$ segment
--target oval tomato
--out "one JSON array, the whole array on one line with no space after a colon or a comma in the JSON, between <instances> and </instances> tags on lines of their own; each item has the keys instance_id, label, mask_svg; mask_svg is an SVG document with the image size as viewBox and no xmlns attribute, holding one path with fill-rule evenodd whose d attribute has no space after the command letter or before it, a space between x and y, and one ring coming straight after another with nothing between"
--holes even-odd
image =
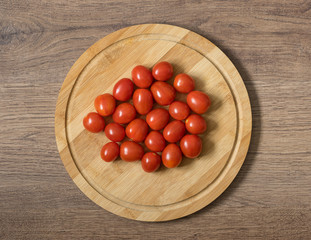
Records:
<instances>
[{"instance_id":1,"label":"oval tomato","mask_svg":"<svg viewBox=\"0 0 311 240\"><path fill-rule=\"evenodd\" d=\"M156 82L151 86L151 90L153 97L157 103L163 106L171 104L174 101L176 93L174 87L173 88L170 84L163 82Z\"/></svg>"},{"instance_id":2,"label":"oval tomato","mask_svg":"<svg viewBox=\"0 0 311 240\"><path fill-rule=\"evenodd\" d=\"M83 120L83 124L86 130L87 130L93 133L96 133L104 130L105 126L105 121L103 117L96 112L91 112L86 115Z\"/></svg>"},{"instance_id":3,"label":"oval tomato","mask_svg":"<svg viewBox=\"0 0 311 240\"><path fill-rule=\"evenodd\" d=\"M120 147L120 156L122 160L129 162L140 160L143 157L144 153L142 146L135 142L130 141L126 141L122 143Z\"/></svg>"},{"instance_id":4,"label":"oval tomato","mask_svg":"<svg viewBox=\"0 0 311 240\"><path fill-rule=\"evenodd\" d=\"M188 93L194 90L195 84L194 85L194 80L188 75L184 73L181 73L176 76L174 80L174 86L177 91L183 93Z\"/></svg>"},{"instance_id":5,"label":"oval tomato","mask_svg":"<svg viewBox=\"0 0 311 240\"><path fill-rule=\"evenodd\" d=\"M169 112L172 117L177 120L182 120L186 119L190 112L190 110L187 104L180 101L174 101L169 107Z\"/></svg>"},{"instance_id":6,"label":"oval tomato","mask_svg":"<svg viewBox=\"0 0 311 240\"><path fill-rule=\"evenodd\" d=\"M171 122L165 127L163 131L163 135L166 141L173 143L179 141L184 135L186 131L185 126L183 122L178 120L175 120Z\"/></svg>"},{"instance_id":7,"label":"oval tomato","mask_svg":"<svg viewBox=\"0 0 311 240\"><path fill-rule=\"evenodd\" d=\"M167 110L162 108L157 108L159 109L155 109L149 112L146 117L146 121L151 129L156 130L160 130L164 128L167 124L169 120L170 117L168 112Z\"/></svg>"},{"instance_id":8,"label":"oval tomato","mask_svg":"<svg viewBox=\"0 0 311 240\"><path fill-rule=\"evenodd\" d=\"M116 106L116 102L114 98L111 94L106 93L106 94L101 95L97 96L94 102L94 105L97 112L102 116L108 116L112 114L113 114L114 111Z\"/></svg>"},{"instance_id":9,"label":"oval tomato","mask_svg":"<svg viewBox=\"0 0 311 240\"><path fill-rule=\"evenodd\" d=\"M145 143L146 147L150 150L154 152L160 152L164 149L166 144L165 140L163 136L160 132L156 131L151 131L147 136L144 143Z\"/></svg>"},{"instance_id":10,"label":"oval tomato","mask_svg":"<svg viewBox=\"0 0 311 240\"><path fill-rule=\"evenodd\" d=\"M124 127L117 123L110 123L106 126L105 130L105 134L107 137L109 139L114 142L119 142L123 140L125 136L125 132Z\"/></svg>"},{"instance_id":11,"label":"oval tomato","mask_svg":"<svg viewBox=\"0 0 311 240\"><path fill-rule=\"evenodd\" d=\"M179 147L175 144L168 144L162 153L162 163L168 168L172 168L176 167L181 163L182 159L182 153Z\"/></svg>"},{"instance_id":12,"label":"oval tomato","mask_svg":"<svg viewBox=\"0 0 311 240\"><path fill-rule=\"evenodd\" d=\"M101 157L104 161L109 162L113 161L118 158L120 150L118 144L114 142L109 142L102 147L101 152Z\"/></svg>"},{"instance_id":13,"label":"oval tomato","mask_svg":"<svg viewBox=\"0 0 311 240\"><path fill-rule=\"evenodd\" d=\"M139 114L144 115L146 114L152 109L153 105L153 99L152 94L149 90L145 89L136 89L133 95L133 104Z\"/></svg>"},{"instance_id":14,"label":"oval tomato","mask_svg":"<svg viewBox=\"0 0 311 240\"><path fill-rule=\"evenodd\" d=\"M134 119L134 120L130 122L126 128L126 135L132 140L136 142L142 142L146 138L149 129L147 123L142 119Z\"/></svg>"},{"instance_id":15,"label":"oval tomato","mask_svg":"<svg viewBox=\"0 0 311 240\"><path fill-rule=\"evenodd\" d=\"M170 79L173 75L173 68L171 64L165 61L161 62L160 62L156 64L155 64L152 70L152 74L155 79L159 81L166 81Z\"/></svg>"},{"instance_id":16,"label":"oval tomato","mask_svg":"<svg viewBox=\"0 0 311 240\"><path fill-rule=\"evenodd\" d=\"M202 140L196 135L186 135L181 139L180 143L180 147L184 155L189 158L195 158L199 156L202 150Z\"/></svg>"},{"instance_id":17,"label":"oval tomato","mask_svg":"<svg viewBox=\"0 0 311 240\"><path fill-rule=\"evenodd\" d=\"M143 66L139 65L140 66L136 66L132 71L132 78L136 86L140 88L147 88L152 84L153 80L152 74L150 70Z\"/></svg>"},{"instance_id":18,"label":"oval tomato","mask_svg":"<svg viewBox=\"0 0 311 240\"><path fill-rule=\"evenodd\" d=\"M185 124L186 128L189 133L196 134L200 134L206 131L207 127L207 125L205 119L201 116L196 114L192 114L186 119Z\"/></svg>"},{"instance_id":19,"label":"oval tomato","mask_svg":"<svg viewBox=\"0 0 311 240\"><path fill-rule=\"evenodd\" d=\"M134 119L135 119L136 115L136 111L132 104L126 103L122 103L116 107L115 111L112 116L114 122L121 124L125 124L128 123Z\"/></svg>"},{"instance_id":20,"label":"oval tomato","mask_svg":"<svg viewBox=\"0 0 311 240\"><path fill-rule=\"evenodd\" d=\"M134 85L132 81L128 78L123 78L116 83L113 89L113 94L114 98L120 101L128 101L131 97L133 93L134 87Z\"/></svg>"},{"instance_id":21,"label":"oval tomato","mask_svg":"<svg viewBox=\"0 0 311 240\"><path fill-rule=\"evenodd\" d=\"M208 95L202 92L198 91L191 91L187 96L187 103L188 105L191 109L193 111L196 113L201 114L205 113L208 109L210 107L211 103L210 99Z\"/></svg>"},{"instance_id":22,"label":"oval tomato","mask_svg":"<svg viewBox=\"0 0 311 240\"><path fill-rule=\"evenodd\" d=\"M141 163L142 167L145 172L153 172L157 170L160 166L161 162L161 157L156 153L153 152L149 152L145 154L144 155L141 161Z\"/></svg>"}]
</instances>

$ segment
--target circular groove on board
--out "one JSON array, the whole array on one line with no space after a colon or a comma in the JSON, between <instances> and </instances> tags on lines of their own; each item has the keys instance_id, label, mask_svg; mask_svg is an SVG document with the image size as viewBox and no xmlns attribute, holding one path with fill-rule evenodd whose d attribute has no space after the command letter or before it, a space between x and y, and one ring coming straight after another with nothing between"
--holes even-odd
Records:
<instances>
[{"instance_id":1,"label":"circular groove on board","mask_svg":"<svg viewBox=\"0 0 311 240\"><path fill-rule=\"evenodd\" d=\"M75 163L81 174L94 189L100 194L112 201L119 204L129 208L139 210L143 206L145 210L148 209L152 209L153 207L164 208L168 206L170 207L172 206L188 200L206 189L212 182L205 187L197 193L187 198L180 201L168 204L158 205L152 205L136 204L131 202L125 201L119 198L100 188L93 179L82 171L82 169L76 161L74 155L71 150L70 143L68 142L69 149L71 153L72 158ZM236 141L238 137L238 120L237 122L237 126L235 138L233 146L229 156L226 163L222 169L226 167L232 156L232 152L233 152L236 146ZM224 76L223 76L230 90L233 97L235 103L236 113L236 118L238 119L239 112L236 103L236 98L231 90L230 84ZM128 39L134 40L136 36L133 36L126 39L123 39L114 43L101 51L102 52L114 44L119 43ZM75 87L76 84L79 79L79 76L74 84L70 93L72 93L72 91ZM100 52L83 68L82 72ZM198 52L201 55L209 61L214 65L212 61L205 56ZM148 40L159 40L156 38L148 38ZM68 140L68 133L66 127L66 137ZM214 180L221 174L221 170L217 176L216 176ZM148 34L149 36L152 35L157 36L157 34ZM71 94L70 94L68 103L70 102ZM180 44L180 43L173 41L176 44ZM66 118L68 112L66 110ZM187 44L183 46L188 47ZM195 49L191 48L191 49L196 51ZM142 42L143 40L138 39ZM140 36L142 35L137 35ZM165 41L167 40L162 40Z\"/></svg>"},{"instance_id":2,"label":"circular groove on board","mask_svg":"<svg viewBox=\"0 0 311 240\"><path fill-rule=\"evenodd\" d=\"M229 73L223 70L223 66L219 65L215 59L209 57L197 49L190 48L200 54L215 66L226 82L232 94L236 111L236 132L233 146L231 150L230 155L225 165L213 181L199 192L183 200L168 204L160 205L147 205L131 203L118 198L98 187L92 181L80 168L78 163L76 163L74 158L71 159L80 173L79 180L76 180L77 175L70 173L70 169L66 164L68 159L64 160L62 154L62 150L67 149L73 157L68 140L67 126L63 129L65 133L65 140L67 143L65 147L60 146L61 144L57 141L58 145L61 157L68 172L81 190L96 203L110 211L122 216L135 219L149 221L157 221L168 220L184 216L198 210L214 200L217 196L221 194L234 178L242 164L248 148L250 138L251 122L249 101L246 90L243 83L238 74L236 76L237 80L242 86L242 93L244 90L244 100L247 103L243 105L238 101L239 95L236 95L236 91L235 86L230 85L235 83L228 80ZM112 45L124 40L133 39L137 36L147 35L148 37L153 36L161 36L162 38L153 40L159 40L172 41L177 44L181 44L189 48L190 47L183 43L165 39L163 37L171 37L166 33L161 34L157 33L139 34L135 34L136 28L142 26L161 27L165 28L164 32L170 29L179 30L180 28L167 25L140 25L127 28L128 30L135 29L128 38L122 38L118 41L112 43L99 51L95 54L75 77L70 80L68 77L73 68L70 71L65 81L74 81L73 85L70 90L69 95L66 91L67 102L67 106L69 105L72 92L76 83L76 81L87 66L98 54ZM216 197L212 195L203 203L209 188L213 189L220 182L225 180L219 177L228 173L234 164L237 168L226 184L222 186L222 188ZM97 196L94 196L94 192L89 193L85 190L90 187L107 200L124 209L114 211L108 204ZM240 144L243 139L246 146L237 164L235 162L240 148ZM238 116L246 110L249 111L243 114L249 116L245 119L247 128L238 120L243 120L243 116ZM57 140L59 140L59 132L57 131L58 109L56 111L56 120L55 124ZM216 46L211 47L217 50L217 54L221 53L223 58L224 55ZM200 205L190 207L189 205L194 204L201 199ZM65 119L65 125L67 121L67 107L64 113ZM186 30L188 34L198 37L195 33ZM189 212L181 211L187 207L191 210ZM137 214L136 212L143 212L144 214ZM227 57L225 60L231 64ZM92 51L92 47L86 51ZM84 53L77 62L85 55ZM208 40L204 39L209 45ZM83 179L81 184L81 175ZM89 184L86 188L85 184ZM171 211L175 211L174 215ZM62 88L62 93L65 82ZM248 132L246 135L245 130ZM151 211L152 214L148 215ZM134 212L128 211L133 210Z\"/></svg>"}]
</instances>

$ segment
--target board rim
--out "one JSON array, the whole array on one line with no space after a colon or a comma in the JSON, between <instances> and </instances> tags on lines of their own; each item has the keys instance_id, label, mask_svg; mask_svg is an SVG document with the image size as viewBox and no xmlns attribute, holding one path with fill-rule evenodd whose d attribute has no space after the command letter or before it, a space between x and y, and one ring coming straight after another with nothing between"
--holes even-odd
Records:
<instances>
[{"instance_id":1,"label":"board rim","mask_svg":"<svg viewBox=\"0 0 311 240\"><path fill-rule=\"evenodd\" d=\"M207 39L193 32L183 28L171 25L163 24L142 24L124 28L110 34L99 40L84 52L73 65L67 75L60 90L56 106L55 115L55 133L58 150L62 161L68 173L75 183L84 194L94 202L103 208L117 215L128 218L143 221L165 221L183 217L199 210L212 202L223 193L235 178L244 162L250 142L252 125L251 108L248 94L242 78L235 67L226 55L216 46ZM112 38L125 33L131 31L130 37L141 31L140 28L155 28L159 26L167 31L171 29L187 31L187 35L200 40L209 47L213 48L213 51L217 51L217 55L221 60L226 62L226 67L217 65L214 61L210 61L214 64L227 82L228 75L234 86L239 86L238 95L244 102L239 104L242 109L243 117L239 116L238 123L243 122L242 127L240 126L239 131L241 131L242 137L244 144L243 148L239 147L236 153L236 157L231 164L231 166L226 173L221 172L217 177L218 183L214 188L223 184L221 189L217 191L213 189L209 192L216 192L213 196L204 195L190 204L201 203L194 206L180 204L180 207L176 207L172 209L163 209L157 208L152 212L148 211L133 209L118 204L106 198L95 190L83 177L71 156L66 137L66 112L71 92L70 85L74 85L75 81L86 65L82 66L81 62L93 59L102 49L107 47L109 43L113 44ZM203 55L209 60L212 60L206 55L199 51ZM75 69L81 69L77 74ZM230 75L228 68L232 71ZM236 97L235 92L231 93ZM63 108L65 103L66 109Z\"/></svg>"}]
</instances>

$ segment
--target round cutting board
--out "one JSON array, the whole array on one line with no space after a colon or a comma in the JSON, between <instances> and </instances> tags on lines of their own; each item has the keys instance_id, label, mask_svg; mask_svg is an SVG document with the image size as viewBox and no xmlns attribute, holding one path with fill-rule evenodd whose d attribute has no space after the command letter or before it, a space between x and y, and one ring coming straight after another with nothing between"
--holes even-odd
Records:
<instances>
[{"instance_id":1,"label":"round cutting board","mask_svg":"<svg viewBox=\"0 0 311 240\"><path fill-rule=\"evenodd\" d=\"M246 156L251 136L251 109L248 95L242 79L234 66L221 50L208 40L197 34L186 29L170 25L156 24L146 24L128 27L110 34L97 42L86 51L74 64L66 77L59 94L55 115L55 127L56 139L60 155L66 169L77 186L94 202L108 211L127 218L144 221L164 221L179 218L190 214L206 206L219 196L229 185L237 174ZM212 103L210 109L203 115L207 122L207 132L201 135L203 142L203 150L200 156L195 159L184 158L180 166L172 169L168 169L162 166L159 170L153 173L147 173L142 170L140 162L125 162L121 160L117 160L111 163L104 162L100 157L100 149L108 140L103 133L94 134L85 130L82 123L84 115L94 110L93 102L96 96L105 93L112 93L113 86L120 78L131 77L131 71L135 65L143 65L150 68L159 61L167 61L173 64L175 75L184 72L190 75L194 78L197 90L205 92L210 96ZM181 100L186 96L179 95Z\"/></svg>"}]
</instances>

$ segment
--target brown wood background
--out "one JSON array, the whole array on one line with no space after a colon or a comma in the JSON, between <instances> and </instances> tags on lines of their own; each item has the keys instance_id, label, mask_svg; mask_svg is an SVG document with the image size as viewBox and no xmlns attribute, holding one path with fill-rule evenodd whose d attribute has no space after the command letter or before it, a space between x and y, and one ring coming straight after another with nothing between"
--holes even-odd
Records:
<instances>
[{"instance_id":1,"label":"brown wood background","mask_svg":"<svg viewBox=\"0 0 311 240\"><path fill-rule=\"evenodd\" d=\"M311 21L311 1L283 1L279 0L249 1L162 1L111 1L89 1L5 0L0 3L0 239L310 239L311 229ZM123 219L100 208L83 195L72 181L64 168L57 151L54 134L54 113L57 96L64 78L72 65L85 50L100 38L123 27L143 23L167 23L187 28L208 38L228 55L242 75L250 96L253 112L253 135L249 152L243 167L231 186L213 203L199 212L178 220L162 223L146 223Z\"/></svg>"}]
</instances>

